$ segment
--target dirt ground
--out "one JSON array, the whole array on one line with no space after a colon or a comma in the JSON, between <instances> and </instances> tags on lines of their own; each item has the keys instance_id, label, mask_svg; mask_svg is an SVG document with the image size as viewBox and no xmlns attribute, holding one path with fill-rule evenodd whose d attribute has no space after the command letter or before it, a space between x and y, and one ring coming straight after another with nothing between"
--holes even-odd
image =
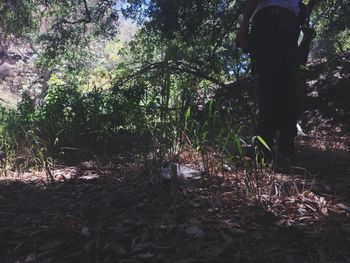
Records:
<instances>
[{"instance_id":1,"label":"dirt ground","mask_svg":"<svg viewBox=\"0 0 350 263\"><path fill-rule=\"evenodd\" d=\"M338 140L333 133L332 139L320 136L312 136L301 138L298 143L298 165L294 176L257 171L254 177L271 190L259 193L247 189L244 178L251 176L241 169L223 176L211 176L204 174L198 178L176 183L151 176L134 161L133 155L123 154L108 159L82 162L75 166L57 166L53 172L57 182L48 186L45 174L39 172L18 174L10 173L0 180L0 262L6 263L37 262L175 262L180 263L203 262L350 262L350 172L349 137Z\"/></svg>"}]
</instances>

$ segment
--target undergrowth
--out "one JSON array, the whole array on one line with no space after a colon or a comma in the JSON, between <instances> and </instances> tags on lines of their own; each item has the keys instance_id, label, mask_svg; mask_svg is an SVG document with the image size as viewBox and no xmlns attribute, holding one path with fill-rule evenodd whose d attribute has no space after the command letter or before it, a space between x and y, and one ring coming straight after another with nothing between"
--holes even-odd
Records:
<instances>
[{"instance_id":1,"label":"undergrowth","mask_svg":"<svg viewBox=\"0 0 350 263\"><path fill-rule=\"evenodd\" d=\"M16 109L8 110L2 107L0 136L1 142L1 166L3 175L7 177L7 171L12 170L18 174L30 170L42 170L46 173L48 182L54 182L55 179L51 171L57 162L77 160L87 152L108 157L123 151L133 152L144 165L149 176L159 176L162 166L170 164L172 168L172 176L175 189L177 174L174 164L184 162L194 166L209 176L225 176L237 173L237 180L246 194L261 198L271 173L267 165L259 159L254 159L251 144L242 132L247 128L239 121L236 114L241 111L233 105L210 97L210 87L204 88L204 95L200 101L196 94L192 94L186 85L181 85L165 62L162 77L158 82L159 86L153 89L148 88L149 82L138 80L122 85L115 83L112 89L102 89L95 87L89 91L82 91L76 82L50 81L47 93L41 100L35 100L26 94ZM186 154L196 158L185 158Z\"/></svg>"}]
</instances>

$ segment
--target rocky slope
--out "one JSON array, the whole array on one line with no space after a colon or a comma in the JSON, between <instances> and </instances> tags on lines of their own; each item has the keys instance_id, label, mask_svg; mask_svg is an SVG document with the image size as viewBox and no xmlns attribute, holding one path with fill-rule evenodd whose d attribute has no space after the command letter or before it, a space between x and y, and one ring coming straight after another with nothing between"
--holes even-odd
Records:
<instances>
[{"instance_id":1,"label":"rocky slope","mask_svg":"<svg viewBox=\"0 0 350 263\"><path fill-rule=\"evenodd\" d=\"M16 105L21 99L23 93L28 92L31 96L35 97L40 94L43 81L43 79L39 71L35 66L35 59L37 56L36 50L28 39L19 39L11 36L0 41L0 104L8 109L16 106Z\"/></svg>"}]
</instances>

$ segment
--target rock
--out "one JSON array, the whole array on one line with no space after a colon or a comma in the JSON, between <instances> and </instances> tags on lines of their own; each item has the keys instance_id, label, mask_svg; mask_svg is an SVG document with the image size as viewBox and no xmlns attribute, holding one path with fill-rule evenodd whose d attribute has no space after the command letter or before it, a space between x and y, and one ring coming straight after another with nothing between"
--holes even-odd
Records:
<instances>
[{"instance_id":1,"label":"rock","mask_svg":"<svg viewBox=\"0 0 350 263\"><path fill-rule=\"evenodd\" d=\"M11 73L15 67L15 66L10 64L6 62L0 65L0 78L5 78L11 75Z\"/></svg>"}]
</instances>

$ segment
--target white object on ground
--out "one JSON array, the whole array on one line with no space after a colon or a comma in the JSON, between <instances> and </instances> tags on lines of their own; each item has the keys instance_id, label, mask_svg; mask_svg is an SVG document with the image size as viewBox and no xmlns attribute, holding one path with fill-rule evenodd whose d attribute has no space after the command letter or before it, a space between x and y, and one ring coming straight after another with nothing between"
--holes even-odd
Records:
<instances>
[{"instance_id":1,"label":"white object on ground","mask_svg":"<svg viewBox=\"0 0 350 263\"><path fill-rule=\"evenodd\" d=\"M177 164L175 164L177 167L177 178L181 180L195 179L199 179L201 174L200 171L181 165ZM161 169L161 175L163 179L170 180L171 178L171 164L169 164L169 165Z\"/></svg>"},{"instance_id":2,"label":"white object on ground","mask_svg":"<svg viewBox=\"0 0 350 263\"><path fill-rule=\"evenodd\" d=\"M297 128L297 134L298 136L302 136L303 137L308 135L305 133L304 132L298 122L296 126Z\"/></svg>"}]
</instances>

